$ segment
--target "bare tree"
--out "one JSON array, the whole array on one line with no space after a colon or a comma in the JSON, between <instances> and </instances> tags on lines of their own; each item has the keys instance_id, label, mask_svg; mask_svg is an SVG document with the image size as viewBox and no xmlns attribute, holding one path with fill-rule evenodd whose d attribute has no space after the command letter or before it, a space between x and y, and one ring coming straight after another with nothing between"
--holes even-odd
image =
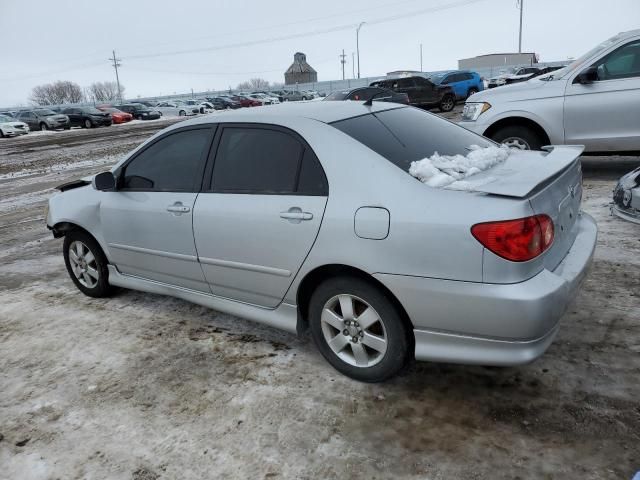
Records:
<instances>
[{"instance_id":1,"label":"bare tree","mask_svg":"<svg viewBox=\"0 0 640 480\"><path fill-rule=\"evenodd\" d=\"M30 101L38 105L55 105L67 103L78 103L84 100L84 94L82 88L76 83L69 81L58 81L51 84L40 85L33 88L30 98Z\"/></svg>"},{"instance_id":2,"label":"bare tree","mask_svg":"<svg viewBox=\"0 0 640 480\"><path fill-rule=\"evenodd\" d=\"M95 102L106 102L119 100L117 83L112 81L107 81L103 82L93 82L87 89L87 94L88 98ZM120 89L121 96L124 92L124 88L121 84Z\"/></svg>"},{"instance_id":3,"label":"bare tree","mask_svg":"<svg viewBox=\"0 0 640 480\"><path fill-rule=\"evenodd\" d=\"M257 90L268 89L270 85L268 81L264 79L260 78L253 78L248 81L243 82L237 85L238 90Z\"/></svg>"}]
</instances>

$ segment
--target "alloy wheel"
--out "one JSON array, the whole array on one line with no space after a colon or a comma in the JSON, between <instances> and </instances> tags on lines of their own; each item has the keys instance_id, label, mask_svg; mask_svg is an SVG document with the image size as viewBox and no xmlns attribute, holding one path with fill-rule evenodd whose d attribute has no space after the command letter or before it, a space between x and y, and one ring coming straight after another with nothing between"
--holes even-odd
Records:
<instances>
[{"instance_id":1,"label":"alloy wheel","mask_svg":"<svg viewBox=\"0 0 640 480\"><path fill-rule=\"evenodd\" d=\"M518 137L507 137L501 143L511 148L514 148L522 150L532 150L528 142L522 138Z\"/></svg>"},{"instance_id":2,"label":"alloy wheel","mask_svg":"<svg viewBox=\"0 0 640 480\"><path fill-rule=\"evenodd\" d=\"M83 242L76 240L71 243L69 247L69 261L74 275L79 282L84 286L88 288L94 288L98 284L99 276L99 272L95 257L91 251Z\"/></svg>"},{"instance_id":3,"label":"alloy wheel","mask_svg":"<svg viewBox=\"0 0 640 480\"><path fill-rule=\"evenodd\" d=\"M383 359L387 350L387 333L382 319L375 309L365 301L358 297L347 294L341 294L330 298L324 305L321 316L321 326L324 339L334 354L347 364L362 368L374 366Z\"/></svg>"},{"instance_id":4,"label":"alloy wheel","mask_svg":"<svg viewBox=\"0 0 640 480\"><path fill-rule=\"evenodd\" d=\"M454 107L452 98L449 95L442 100L442 106L443 110L448 111L452 110Z\"/></svg>"}]
</instances>

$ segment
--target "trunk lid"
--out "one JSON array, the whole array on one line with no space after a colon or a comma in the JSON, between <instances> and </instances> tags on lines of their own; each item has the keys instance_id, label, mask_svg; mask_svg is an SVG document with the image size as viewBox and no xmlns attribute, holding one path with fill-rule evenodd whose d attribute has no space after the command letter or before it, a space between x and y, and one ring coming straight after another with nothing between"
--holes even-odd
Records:
<instances>
[{"instance_id":1,"label":"trunk lid","mask_svg":"<svg viewBox=\"0 0 640 480\"><path fill-rule=\"evenodd\" d=\"M468 190L510 197L525 198L548 181L556 176L576 161L584 149L583 146L553 146L547 148L547 152L518 151L512 151L506 161L488 170L479 173L465 179L465 183L469 185Z\"/></svg>"}]
</instances>

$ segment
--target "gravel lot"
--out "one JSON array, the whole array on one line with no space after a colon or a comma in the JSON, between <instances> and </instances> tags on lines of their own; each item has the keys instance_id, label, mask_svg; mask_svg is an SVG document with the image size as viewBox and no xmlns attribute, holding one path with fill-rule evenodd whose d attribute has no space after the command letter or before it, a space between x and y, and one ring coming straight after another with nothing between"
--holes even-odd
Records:
<instances>
[{"instance_id":1,"label":"gravel lot","mask_svg":"<svg viewBox=\"0 0 640 480\"><path fill-rule=\"evenodd\" d=\"M360 384L338 375L321 357L310 341L171 298L128 291L103 301L82 296L67 277L61 253L62 242L51 237L43 223L43 206L57 184L104 169L169 121L159 121L92 130L76 130L0 140L0 462L0 479L168 479L233 478L258 479L408 478L415 479L630 479L640 466L640 227L609 216L608 205L615 180L640 163L640 158L594 157L584 159L585 210L597 219L600 233L594 266L549 351L535 363L521 368L490 368L421 363L412 366L403 376L383 385Z\"/></svg>"}]
</instances>

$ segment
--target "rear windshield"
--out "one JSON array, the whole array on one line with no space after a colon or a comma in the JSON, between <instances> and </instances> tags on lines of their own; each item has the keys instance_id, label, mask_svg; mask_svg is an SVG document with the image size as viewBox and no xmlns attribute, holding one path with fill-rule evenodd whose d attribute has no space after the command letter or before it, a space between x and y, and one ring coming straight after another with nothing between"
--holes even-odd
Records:
<instances>
[{"instance_id":1,"label":"rear windshield","mask_svg":"<svg viewBox=\"0 0 640 480\"><path fill-rule=\"evenodd\" d=\"M340 91L338 92L334 92L329 95L326 96L324 100L343 100L347 98L350 92L348 91Z\"/></svg>"},{"instance_id":2,"label":"rear windshield","mask_svg":"<svg viewBox=\"0 0 640 480\"><path fill-rule=\"evenodd\" d=\"M362 143L400 168L408 172L411 162L432 156L436 152L442 155L466 155L471 145L486 147L494 145L494 143L474 133L434 115L413 107L404 107L365 115L331 123L336 128Z\"/></svg>"}]
</instances>

